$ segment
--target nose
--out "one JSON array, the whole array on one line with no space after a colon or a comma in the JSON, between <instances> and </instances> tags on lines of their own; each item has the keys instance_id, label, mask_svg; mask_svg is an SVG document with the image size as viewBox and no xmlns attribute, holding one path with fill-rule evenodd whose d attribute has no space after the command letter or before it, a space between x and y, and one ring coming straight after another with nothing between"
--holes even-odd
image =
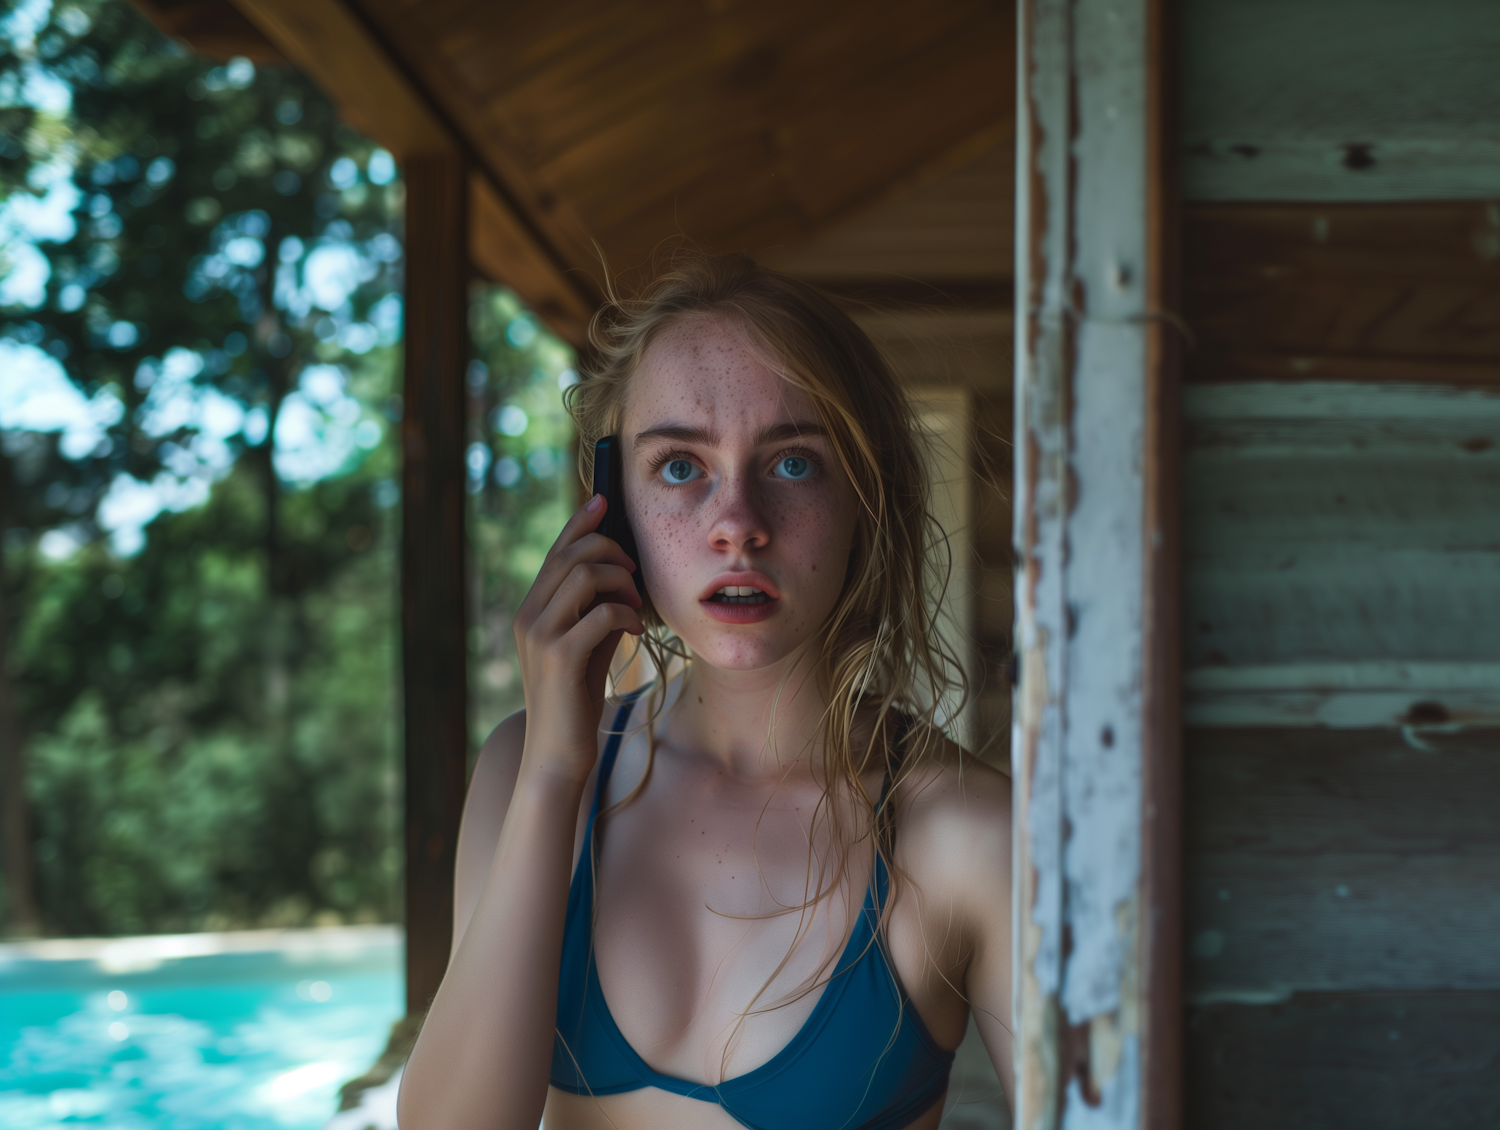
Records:
<instances>
[{"instance_id":1,"label":"nose","mask_svg":"<svg viewBox=\"0 0 1500 1130\"><path fill-rule=\"evenodd\" d=\"M755 483L745 474L736 473L723 479L715 493L716 508L709 529L709 541L715 550L731 553L764 548L770 540L770 530Z\"/></svg>"}]
</instances>

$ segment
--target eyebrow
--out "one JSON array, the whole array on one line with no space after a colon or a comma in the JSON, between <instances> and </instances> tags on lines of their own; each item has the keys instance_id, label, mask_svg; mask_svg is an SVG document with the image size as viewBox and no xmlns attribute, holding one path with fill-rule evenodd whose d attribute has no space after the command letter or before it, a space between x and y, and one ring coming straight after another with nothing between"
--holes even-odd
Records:
<instances>
[{"instance_id":1,"label":"eyebrow","mask_svg":"<svg viewBox=\"0 0 1500 1130\"><path fill-rule=\"evenodd\" d=\"M665 424L638 432L632 446L637 451L653 442L670 441L713 447L719 446L720 438L716 433L701 427L676 424ZM760 446L808 435L827 436L827 429L817 422L795 421L770 425L756 434L754 446Z\"/></svg>"}]
</instances>

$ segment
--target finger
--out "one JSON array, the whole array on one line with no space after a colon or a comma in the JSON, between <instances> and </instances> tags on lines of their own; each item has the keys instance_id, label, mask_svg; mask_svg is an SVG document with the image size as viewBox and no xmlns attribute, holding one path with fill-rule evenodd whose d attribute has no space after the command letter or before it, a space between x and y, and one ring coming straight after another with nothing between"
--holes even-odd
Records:
<instances>
[{"instance_id":1,"label":"finger","mask_svg":"<svg viewBox=\"0 0 1500 1130\"><path fill-rule=\"evenodd\" d=\"M632 635L642 635L646 629L636 611L621 604L605 603L597 606L580 619L574 627L564 636L562 641L565 647L576 656L583 657L591 656L610 634L616 632L626 632Z\"/></svg>"},{"instance_id":2,"label":"finger","mask_svg":"<svg viewBox=\"0 0 1500 1130\"><path fill-rule=\"evenodd\" d=\"M584 560L610 561L633 572L636 565L613 540L594 531L607 509L606 499L596 495L571 517L547 554L534 582L517 611L517 619L524 623L540 613L551 600L563 580L577 563Z\"/></svg>"},{"instance_id":3,"label":"finger","mask_svg":"<svg viewBox=\"0 0 1500 1130\"><path fill-rule=\"evenodd\" d=\"M567 631L600 599L638 609L643 603L631 575L616 564L577 564L559 586L555 595L533 625L543 636L559 635Z\"/></svg>"}]
</instances>

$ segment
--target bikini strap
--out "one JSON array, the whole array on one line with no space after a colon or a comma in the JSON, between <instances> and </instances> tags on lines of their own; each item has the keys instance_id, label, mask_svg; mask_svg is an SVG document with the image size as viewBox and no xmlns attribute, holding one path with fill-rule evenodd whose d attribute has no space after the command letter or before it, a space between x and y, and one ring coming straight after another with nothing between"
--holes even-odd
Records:
<instances>
[{"instance_id":1,"label":"bikini strap","mask_svg":"<svg viewBox=\"0 0 1500 1130\"><path fill-rule=\"evenodd\" d=\"M876 907L883 910L888 892L889 877L885 857L894 858L896 835L893 813L887 811L894 774L904 762L907 741L913 724L912 717L904 712L894 711L893 739L890 744L880 797L875 809L877 841L883 850L876 853L875 865Z\"/></svg>"},{"instance_id":2,"label":"bikini strap","mask_svg":"<svg viewBox=\"0 0 1500 1130\"><path fill-rule=\"evenodd\" d=\"M589 821L590 830L599 814L601 803L621 747L626 726L636 701L650 688L649 684L625 695L613 721L607 742L601 756Z\"/></svg>"}]
</instances>

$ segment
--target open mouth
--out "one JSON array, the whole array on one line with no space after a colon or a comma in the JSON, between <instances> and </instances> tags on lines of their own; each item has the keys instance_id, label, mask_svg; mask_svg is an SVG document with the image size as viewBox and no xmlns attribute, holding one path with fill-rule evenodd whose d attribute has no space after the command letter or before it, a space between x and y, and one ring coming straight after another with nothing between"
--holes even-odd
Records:
<instances>
[{"instance_id":1,"label":"open mouth","mask_svg":"<svg viewBox=\"0 0 1500 1130\"><path fill-rule=\"evenodd\" d=\"M763 604L768 602L771 598L763 591L752 586L726 586L719 589L708 598L710 603L745 604Z\"/></svg>"}]
</instances>

